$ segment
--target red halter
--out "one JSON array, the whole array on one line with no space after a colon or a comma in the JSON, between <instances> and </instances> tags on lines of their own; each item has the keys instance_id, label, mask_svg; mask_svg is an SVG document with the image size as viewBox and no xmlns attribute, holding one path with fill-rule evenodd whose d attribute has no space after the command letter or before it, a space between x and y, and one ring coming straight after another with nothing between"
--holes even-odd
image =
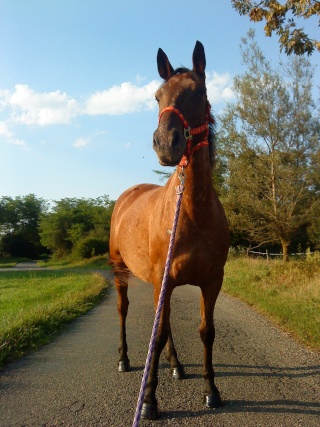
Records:
<instances>
[{"instance_id":1,"label":"red halter","mask_svg":"<svg viewBox=\"0 0 320 427\"><path fill-rule=\"evenodd\" d=\"M191 128L182 113L177 109L171 106L165 107L162 111L159 116L159 124L162 117L165 112L172 112L176 114L182 122L184 129L184 135L186 139L187 144L185 152L179 164L180 167L185 167L188 165L191 155L196 151L202 147L209 145L208 140L209 127L209 123L214 123L214 120L210 114L211 105L207 100L206 123L200 126L195 128ZM192 139L193 135L196 135L201 133L206 131L205 139L197 144L193 147L191 147Z\"/></svg>"}]
</instances>

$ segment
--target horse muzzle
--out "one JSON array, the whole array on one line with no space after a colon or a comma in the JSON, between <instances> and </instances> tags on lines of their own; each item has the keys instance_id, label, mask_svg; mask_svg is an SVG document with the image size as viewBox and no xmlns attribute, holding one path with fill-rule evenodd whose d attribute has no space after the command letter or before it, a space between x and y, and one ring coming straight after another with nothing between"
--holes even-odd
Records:
<instances>
[{"instance_id":1,"label":"horse muzzle","mask_svg":"<svg viewBox=\"0 0 320 427\"><path fill-rule=\"evenodd\" d=\"M186 146L186 141L184 135L177 130L173 129L169 131L159 126L154 133L153 138L153 147L157 154L159 162L162 166L176 166L180 161L184 153Z\"/></svg>"}]
</instances>

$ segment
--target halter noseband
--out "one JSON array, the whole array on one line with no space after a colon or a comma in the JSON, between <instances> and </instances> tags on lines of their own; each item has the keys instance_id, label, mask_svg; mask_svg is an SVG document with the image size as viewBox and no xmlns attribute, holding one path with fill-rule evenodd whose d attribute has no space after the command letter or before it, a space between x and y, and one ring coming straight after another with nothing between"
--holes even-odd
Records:
<instances>
[{"instance_id":1,"label":"halter noseband","mask_svg":"<svg viewBox=\"0 0 320 427\"><path fill-rule=\"evenodd\" d=\"M176 114L182 122L184 129L184 135L186 139L187 145L183 156L179 164L180 167L185 167L188 165L191 155L196 151L202 147L209 145L208 139L209 129L209 123L214 123L214 120L210 113L211 107L209 101L207 101L206 114L206 123L198 127L191 128L182 113L176 108L171 106L165 107L162 111L159 116L159 124L162 117L165 112L172 112ZM197 144L193 147L191 147L193 134L194 136L201 133L206 131L205 139Z\"/></svg>"}]
</instances>

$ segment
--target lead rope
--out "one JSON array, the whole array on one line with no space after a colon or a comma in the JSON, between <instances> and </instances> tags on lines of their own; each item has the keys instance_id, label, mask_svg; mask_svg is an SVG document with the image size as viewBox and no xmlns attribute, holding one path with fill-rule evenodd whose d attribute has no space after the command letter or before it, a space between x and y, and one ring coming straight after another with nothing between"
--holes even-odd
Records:
<instances>
[{"instance_id":1,"label":"lead rope","mask_svg":"<svg viewBox=\"0 0 320 427\"><path fill-rule=\"evenodd\" d=\"M146 388L146 384L150 369L150 365L156 337L160 321L160 317L163 306L167 283L171 264L173 248L178 220L184 188L185 174L182 167L181 173L178 176L180 180L180 185L177 186L176 190L177 198L172 230L170 238L167 256L161 288L152 331L143 375L139 395L133 423L132 427L139 427L139 423L141 415L142 406Z\"/></svg>"}]
</instances>

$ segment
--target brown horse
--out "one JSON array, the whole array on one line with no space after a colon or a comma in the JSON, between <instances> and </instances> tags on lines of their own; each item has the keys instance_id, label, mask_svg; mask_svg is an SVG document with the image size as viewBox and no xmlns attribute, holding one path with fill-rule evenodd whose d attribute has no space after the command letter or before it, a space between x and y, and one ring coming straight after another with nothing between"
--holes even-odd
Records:
<instances>
[{"instance_id":1,"label":"brown horse","mask_svg":"<svg viewBox=\"0 0 320 427\"><path fill-rule=\"evenodd\" d=\"M118 293L118 309L120 320L119 372L130 370L126 338L126 319L129 302L127 295L129 272L143 280L154 285L154 304L157 305L161 287L176 201L176 187L180 183L178 175L183 168L185 175L185 186L177 229L170 272L168 279L166 292L148 378L142 409L142 418L154 419L158 417L156 394L158 361L165 344L174 378L184 378L183 368L177 357L172 338L170 324L170 300L173 289L177 286L188 284L199 286L201 290L201 315L200 334L204 347L204 358L203 377L205 381L204 402L207 407L216 408L222 406L222 401L218 390L214 382L214 372L212 364L212 350L215 334L213 319L213 310L222 284L225 264L230 243L228 227L224 211L213 188L214 126L206 93L205 78L205 67L206 63L203 45L197 41L193 54L193 70L181 68L174 70L164 52L160 48L157 57L158 70L165 83L157 90L156 97L160 111L158 127L154 133L153 144L161 165L178 166L164 187L150 184L137 185L124 192L116 203L112 217L110 239L110 259L114 269L115 283Z\"/></svg>"}]
</instances>

